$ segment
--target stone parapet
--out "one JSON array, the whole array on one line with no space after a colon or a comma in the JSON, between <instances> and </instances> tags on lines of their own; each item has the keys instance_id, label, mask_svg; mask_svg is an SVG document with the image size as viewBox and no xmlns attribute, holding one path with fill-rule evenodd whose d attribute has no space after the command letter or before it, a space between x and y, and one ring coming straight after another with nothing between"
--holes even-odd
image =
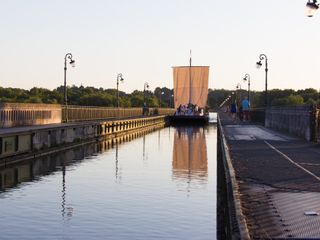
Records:
<instances>
[{"instance_id":1,"label":"stone parapet","mask_svg":"<svg viewBox=\"0 0 320 240\"><path fill-rule=\"evenodd\" d=\"M61 123L62 119L62 114L61 106L56 104L40 104L18 103L0 103L0 127L3 128L20 126L37 125Z\"/></svg>"},{"instance_id":2,"label":"stone parapet","mask_svg":"<svg viewBox=\"0 0 320 240\"><path fill-rule=\"evenodd\" d=\"M71 105L67 106L62 106L62 122L78 122L83 121L98 120L110 118L138 117L143 115L143 108L122 108L104 107L82 106L78 106ZM176 109L170 108L148 108L147 115L151 116L159 114L162 115L172 115Z\"/></svg>"},{"instance_id":3,"label":"stone parapet","mask_svg":"<svg viewBox=\"0 0 320 240\"><path fill-rule=\"evenodd\" d=\"M265 126L269 128L286 132L303 138L309 141L314 140L312 139L314 128L313 130L314 114L314 107L309 105L303 105L301 106L297 106L275 107L270 107L266 109Z\"/></svg>"}]
</instances>

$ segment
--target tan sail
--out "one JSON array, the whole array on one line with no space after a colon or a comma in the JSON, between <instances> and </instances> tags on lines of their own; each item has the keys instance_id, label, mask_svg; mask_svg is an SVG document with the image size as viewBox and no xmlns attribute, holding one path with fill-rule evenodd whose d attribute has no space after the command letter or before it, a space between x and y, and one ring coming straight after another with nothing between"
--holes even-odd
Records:
<instances>
[{"instance_id":1,"label":"tan sail","mask_svg":"<svg viewBox=\"0 0 320 240\"><path fill-rule=\"evenodd\" d=\"M182 105L190 103L195 104L202 108L206 107L208 92L208 84L209 70L209 66L182 66L178 67L173 67L174 89L174 104L177 109L182 103Z\"/></svg>"},{"instance_id":2,"label":"tan sail","mask_svg":"<svg viewBox=\"0 0 320 240\"><path fill-rule=\"evenodd\" d=\"M174 178L186 178L192 176L198 180L207 180L207 149L206 145L205 132L203 128L189 127L181 127L175 129L173 151L173 157L172 161L173 175Z\"/></svg>"}]
</instances>

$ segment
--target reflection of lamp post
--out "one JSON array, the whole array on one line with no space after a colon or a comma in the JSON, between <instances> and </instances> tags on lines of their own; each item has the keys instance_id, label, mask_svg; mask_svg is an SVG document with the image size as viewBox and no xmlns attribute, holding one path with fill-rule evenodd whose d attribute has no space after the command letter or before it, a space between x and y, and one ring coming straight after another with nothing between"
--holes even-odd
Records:
<instances>
[{"instance_id":1,"label":"reflection of lamp post","mask_svg":"<svg viewBox=\"0 0 320 240\"><path fill-rule=\"evenodd\" d=\"M267 85L267 81L268 65L268 60L266 55L264 54L260 54L259 59L261 60L256 63L257 68L260 68L262 66L262 62L260 61L265 60L265 107L267 107L268 103L268 98Z\"/></svg>"},{"instance_id":2,"label":"reflection of lamp post","mask_svg":"<svg viewBox=\"0 0 320 240\"><path fill-rule=\"evenodd\" d=\"M144 107L146 107L146 89L149 89L149 85L146 81L144 84Z\"/></svg>"},{"instance_id":3,"label":"reflection of lamp post","mask_svg":"<svg viewBox=\"0 0 320 240\"><path fill-rule=\"evenodd\" d=\"M67 63L67 59L71 60L70 61L69 63L70 63L72 67L75 67L75 60L72 59L72 55L71 53L67 53L65 56L64 61L65 59L64 64L64 97L65 113L65 121L68 122L67 104L67 88L66 79Z\"/></svg>"},{"instance_id":4,"label":"reflection of lamp post","mask_svg":"<svg viewBox=\"0 0 320 240\"><path fill-rule=\"evenodd\" d=\"M65 213L66 207L65 209L66 201L66 186L65 179L66 171L65 160L63 160L62 171L62 205L61 203L62 209L61 211L63 219L65 215Z\"/></svg>"},{"instance_id":5,"label":"reflection of lamp post","mask_svg":"<svg viewBox=\"0 0 320 240\"><path fill-rule=\"evenodd\" d=\"M309 17L313 17L319 8L319 3L318 5L317 0L312 0L312 2L309 0L308 1L306 5L306 15Z\"/></svg>"},{"instance_id":6,"label":"reflection of lamp post","mask_svg":"<svg viewBox=\"0 0 320 240\"><path fill-rule=\"evenodd\" d=\"M250 75L249 74L245 74L245 77L243 79L244 81L248 81L248 102L250 102Z\"/></svg>"},{"instance_id":7,"label":"reflection of lamp post","mask_svg":"<svg viewBox=\"0 0 320 240\"><path fill-rule=\"evenodd\" d=\"M122 76L122 73L119 73L117 76L117 106L119 109L119 81L123 82L124 80Z\"/></svg>"},{"instance_id":8,"label":"reflection of lamp post","mask_svg":"<svg viewBox=\"0 0 320 240\"><path fill-rule=\"evenodd\" d=\"M115 164L116 168L115 171L116 169L115 174L116 182L118 181L119 175L119 168L118 164L119 166L118 157L118 142L116 142L116 150L115 154L116 160Z\"/></svg>"}]
</instances>

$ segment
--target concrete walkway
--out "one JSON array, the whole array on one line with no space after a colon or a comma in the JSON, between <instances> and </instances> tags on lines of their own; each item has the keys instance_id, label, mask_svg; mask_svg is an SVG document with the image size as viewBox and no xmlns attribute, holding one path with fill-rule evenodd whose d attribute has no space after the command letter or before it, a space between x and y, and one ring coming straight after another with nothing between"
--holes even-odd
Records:
<instances>
[{"instance_id":1,"label":"concrete walkway","mask_svg":"<svg viewBox=\"0 0 320 240\"><path fill-rule=\"evenodd\" d=\"M254 239L320 239L320 146L294 137L265 128L260 125L255 125L247 122L233 121L228 114L220 113L219 114L230 151L231 156L241 197L241 202L242 210L246 220L250 235Z\"/></svg>"}]
</instances>

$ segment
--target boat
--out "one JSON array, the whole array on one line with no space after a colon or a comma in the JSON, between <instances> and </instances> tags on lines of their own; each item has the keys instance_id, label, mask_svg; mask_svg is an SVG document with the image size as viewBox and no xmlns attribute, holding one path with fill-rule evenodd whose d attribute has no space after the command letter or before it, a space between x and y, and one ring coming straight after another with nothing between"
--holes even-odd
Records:
<instances>
[{"instance_id":1,"label":"boat","mask_svg":"<svg viewBox=\"0 0 320 240\"><path fill-rule=\"evenodd\" d=\"M176 124L191 125L203 125L207 124L209 120L209 116L206 110L206 106L208 95L208 86L209 70L209 66L192 66L191 51L190 52L190 57L189 66L176 66L172 67L173 69L174 93L174 106L176 110L175 114L170 117L170 123L174 125Z\"/></svg>"}]
</instances>

